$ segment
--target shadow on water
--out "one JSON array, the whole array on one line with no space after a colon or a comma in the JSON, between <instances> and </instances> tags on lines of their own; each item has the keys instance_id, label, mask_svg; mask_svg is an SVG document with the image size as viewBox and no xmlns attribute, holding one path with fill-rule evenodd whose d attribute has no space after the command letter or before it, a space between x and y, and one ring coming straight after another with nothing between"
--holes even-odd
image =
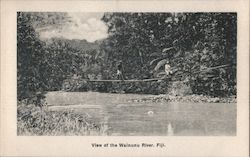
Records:
<instances>
[{"instance_id":1,"label":"shadow on water","mask_svg":"<svg viewBox=\"0 0 250 157\"><path fill-rule=\"evenodd\" d=\"M75 99L79 96L78 100L74 100L70 101L72 93L65 94L61 95L57 95L52 98L49 95L48 102L51 110L73 110L76 112L87 114L95 123L101 125L101 130L97 133L90 133L87 135L130 136L236 136L236 104L232 103L153 103L127 103L128 100L139 96L134 95L128 95L124 94L118 97L116 94L98 93L78 93L78 95L73 95ZM57 99L64 103L54 105L57 103Z\"/></svg>"}]
</instances>

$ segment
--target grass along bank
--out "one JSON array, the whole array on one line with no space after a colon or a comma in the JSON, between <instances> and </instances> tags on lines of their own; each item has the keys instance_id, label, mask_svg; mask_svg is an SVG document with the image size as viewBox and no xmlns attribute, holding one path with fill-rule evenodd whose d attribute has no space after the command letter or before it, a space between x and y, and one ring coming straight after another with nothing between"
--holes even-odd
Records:
<instances>
[{"instance_id":1,"label":"grass along bank","mask_svg":"<svg viewBox=\"0 0 250 157\"><path fill-rule=\"evenodd\" d=\"M72 111L49 111L46 106L42 107L38 107L32 104L27 104L23 102L18 102L17 115L17 135L26 136L40 135L45 136L49 136L72 135L101 135L105 134L105 132L100 124L96 124L89 119L87 115L83 114L78 114Z\"/></svg>"}]
</instances>

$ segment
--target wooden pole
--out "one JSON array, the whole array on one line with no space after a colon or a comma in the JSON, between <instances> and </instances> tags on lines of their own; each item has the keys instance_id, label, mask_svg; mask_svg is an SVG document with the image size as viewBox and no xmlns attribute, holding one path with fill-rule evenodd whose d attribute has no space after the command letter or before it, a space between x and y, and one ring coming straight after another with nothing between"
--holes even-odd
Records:
<instances>
[{"instance_id":1,"label":"wooden pole","mask_svg":"<svg viewBox=\"0 0 250 157\"><path fill-rule=\"evenodd\" d=\"M214 67L212 67L202 70L194 72L192 73L194 74L202 72L211 70L221 68L228 67L229 65L228 63L227 65L223 65Z\"/></svg>"}]
</instances>

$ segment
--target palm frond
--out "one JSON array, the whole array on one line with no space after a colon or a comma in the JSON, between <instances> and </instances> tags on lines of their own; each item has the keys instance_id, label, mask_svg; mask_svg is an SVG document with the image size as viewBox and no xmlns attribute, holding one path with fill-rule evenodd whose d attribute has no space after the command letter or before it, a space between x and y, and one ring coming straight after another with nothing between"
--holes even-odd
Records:
<instances>
[{"instance_id":1,"label":"palm frond","mask_svg":"<svg viewBox=\"0 0 250 157\"><path fill-rule=\"evenodd\" d=\"M167 63L167 59L162 59L164 60L159 61L156 66L155 65L154 71L157 71L163 66Z\"/></svg>"},{"instance_id":2,"label":"palm frond","mask_svg":"<svg viewBox=\"0 0 250 157\"><path fill-rule=\"evenodd\" d=\"M167 53L171 51L169 50L174 50L176 48L172 47L168 47L170 48L165 48L161 51L164 53Z\"/></svg>"}]
</instances>

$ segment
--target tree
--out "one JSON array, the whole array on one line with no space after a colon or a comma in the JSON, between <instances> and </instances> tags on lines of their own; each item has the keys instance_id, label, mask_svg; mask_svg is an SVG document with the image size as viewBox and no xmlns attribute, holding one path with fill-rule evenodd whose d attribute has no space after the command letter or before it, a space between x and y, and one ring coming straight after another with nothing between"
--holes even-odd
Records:
<instances>
[{"instance_id":1,"label":"tree","mask_svg":"<svg viewBox=\"0 0 250 157\"><path fill-rule=\"evenodd\" d=\"M32 22L31 21L32 17L29 13L18 12L17 15L17 94L19 100L31 97L33 95L38 91L42 91L46 89L46 82L47 74L46 76L47 67L46 60L44 54L44 48L43 50L44 43L40 41L37 34L32 26Z\"/></svg>"},{"instance_id":2,"label":"tree","mask_svg":"<svg viewBox=\"0 0 250 157\"><path fill-rule=\"evenodd\" d=\"M177 73L172 78L176 80L188 80L188 83L192 86L194 93L214 95L225 95L235 94L236 79L236 30L237 18L235 13L106 13L102 19L108 25L109 36L106 43L106 51L110 59L108 67L114 71L115 64L119 59L125 62L129 78L147 78L152 76L153 69L161 70L160 63L167 58ZM230 65L225 69L221 69L209 70L205 72L195 73L205 69L226 64ZM156 68L153 66L159 66Z\"/></svg>"}]
</instances>

